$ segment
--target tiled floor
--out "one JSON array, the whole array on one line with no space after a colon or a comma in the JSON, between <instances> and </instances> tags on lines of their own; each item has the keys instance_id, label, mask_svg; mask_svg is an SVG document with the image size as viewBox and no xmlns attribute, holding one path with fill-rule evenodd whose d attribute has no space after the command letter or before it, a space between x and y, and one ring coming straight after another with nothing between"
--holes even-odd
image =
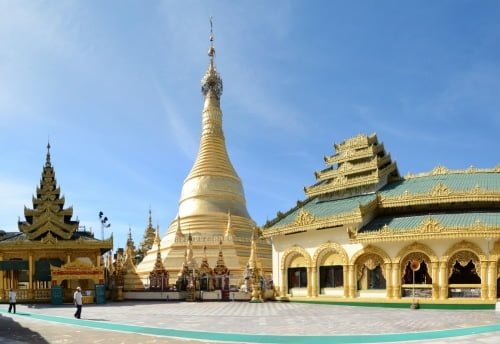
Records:
<instances>
[{"instance_id":1,"label":"tiled floor","mask_svg":"<svg viewBox=\"0 0 500 344\"><path fill-rule=\"evenodd\" d=\"M419 310L342 306L295 303L275 303L271 302L259 304L243 302L206 303L144 302L124 302L84 306L81 321L73 318L74 308L70 305L59 306L43 305L18 305L18 315L9 315L6 305L0 305L0 343L17 343L13 340L29 343L160 343L219 342L304 343L367 343L371 342L410 341L441 343L500 343L500 313L493 310Z\"/></svg>"}]
</instances>

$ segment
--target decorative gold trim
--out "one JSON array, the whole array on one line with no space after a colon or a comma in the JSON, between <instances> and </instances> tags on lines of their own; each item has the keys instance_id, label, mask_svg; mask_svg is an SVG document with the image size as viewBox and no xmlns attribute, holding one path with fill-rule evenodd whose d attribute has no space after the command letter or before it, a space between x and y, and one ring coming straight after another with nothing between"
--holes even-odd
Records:
<instances>
[{"instance_id":1,"label":"decorative gold trim","mask_svg":"<svg viewBox=\"0 0 500 344\"><path fill-rule=\"evenodd\" d=\"M309 254L303 247L297 246L293 246L288 248L283 252L282 258L280 263L280 267L282 270L288 267L290 263L291 259L298 255L302 256L304 257L306 261L307 267L311 267L312 263L311 258Z\"/></svg>"},{"instance_id":2,"label":"decorative gold trim","mask_svg":"<svg viewBox=\"0 0 500 344\"><path fill-rule=\"evenodd\" d=\"M418 252L422 253L429 258L430 262L438 262L438 258L435 252L427 245L417 242L408 245L400 249L394 260L395 263L400 263L413 253Z\"/></svg>"},{"instance_id":3,"label":"decorative gold trim","mask_svg":"<svg viewBox=\"0 0 500 344\"><path fill-rule=\"evenodd\" d=\"M478 185L467 190L459 191L450 190L447 186L442 183L438 183L428 192L415 194L405 190L401 195L390 197L385 197L380 194L377 195L380 207L382 209L386 208L403 207L413 205L441 204L463 202L500 202L500 190L487 190L482 188Z\"/></svg>"},{"instance_id":4,"label":"decorative gold trim","mask_svg":"<svg viewBox=\"0 0 500 344\"><path fill-rule=\"evenodd\" d=\"M500 173L500 163L496 167L492 168L481 169L471 166L466 169L449 169L441 165L436 166L434 169L429 172L425 172L416 174L409 173L405 175L404 179L411 179L438 175L449 174L460 174L483 173Z\"/></svg>"},{"instance_id":5,"label":"decorative gold trim","mask_svg":"<svg viewBox=\"0 0 500 344\"><path fill-rule=\"evenodd\" d=\"M367 245L367 246L358 251L351 257L350 262L351 265L355 265L359 263L356 261L364 255L368 255L372 254L377 255L382 259L384 263L390 263L391 261L390 256L382 249L376 246L371 245Z\"/></svg>"},{"instance_id":6,"label":"decorative gold trim","mask_svg":"<svg viewBox=\"0 0 500 344\"><path fill-rule=\"evenodd\" d=\"M333 242L328 242L320 245L316 250L314 254L312 259L313 267L318 267L325 256L329 253L337 254L340 255L343 265L346 265L348 261L348 257L346 252L340 244Z\"/></svg>"},{"instance_id":7,"label":"decorative gold trim","mask_svg":"<svg viewBox=\"0 0 500 344\"><path fill-rule=\"evenodd\" d=\"M486 256L482 249L477 245L474 243L467 241L463 240L463 241L457 243L450 247L441 258L443 262L444 261L448 261L450 256L451 256L460 251L470 251L477 255L481 261L482 261L486 260Z\"/></svg>"},{"instance_id":8,"label":"decorative gold trim","mask_svg":"<svg viewBox=\"0 0 500 344\"><path fill-rule=\"evenodd\" d=\"M437 234L440 239L472 237L490 237L497 238L500 234L500 227L494 225L488 226L478 219L468 226L461 227L457 226L444 226L443 224L431 217L427 217L417 227L404 229L394 228L385 225L377 231L365 233L361 232L353 233L352 242L371 242L394 241L420 240L429 239L437 239Z\"/></svg>"},{"instance_id":9,"label":"decorative gold trim","mask_svg":"<svg viewBox=\"0 0 500 344\"><path fill-rule=\"evenodd\" d=\"M301 208L297 214L295 221L293 223L294 225L299 226L303 226L311 224L315 222L315 217L310 213Z\"/></svg>"}]
</instances>

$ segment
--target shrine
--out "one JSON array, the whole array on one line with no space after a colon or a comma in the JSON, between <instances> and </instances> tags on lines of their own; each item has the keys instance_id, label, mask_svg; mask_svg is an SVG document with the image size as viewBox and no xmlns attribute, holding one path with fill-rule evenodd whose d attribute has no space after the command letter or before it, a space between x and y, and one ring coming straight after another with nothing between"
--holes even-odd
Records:
<instances>
[{"instance_id":1,"label":"shrine","mask_svg":"<svg viewBox=\"0 0 500 344\"><path fill-rule=\"evenodd\" d=\"M0 232L0 300L6 300L10 288L16 289L18 302L71 302L77 285L81 287L85 303L96 302L96 290L100 297L99 301L103 302L103 285L105 281L104 270L101 260L102 255L113 248L113 239L97 240L91 232L79 227L79 221L72 220L73 208L64 208L65 199L61 195L60 189L56 184L55 172L51 162L50 144L48 144L45 164L43 168L41 181L32 200L33 208L24 208L25 221L18 221L19 232Z\"/></svg>"}]
</instances>

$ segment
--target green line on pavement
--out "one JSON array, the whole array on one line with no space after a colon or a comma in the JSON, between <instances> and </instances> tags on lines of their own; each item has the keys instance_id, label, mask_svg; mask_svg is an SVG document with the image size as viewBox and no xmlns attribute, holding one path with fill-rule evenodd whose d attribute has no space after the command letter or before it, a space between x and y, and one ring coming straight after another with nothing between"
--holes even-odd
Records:
<instances>
[{"instance_id":1,"label":"green line on pavement","mask_svg":"<svg viewBox=\"0 0 500 344\"><path fill-rule=\"evenodd\" d=\"M64 324L80 326L97 329L116 331L139 334L199 340L256 343L283 343L290 344L295 343L299 344L304 343L312 344L321 343L371 343L392 342L416 340L430 340L470 335L491 332L500 331L500 324L489 325L464 328L433 331L402 333L355 335L322 335L318 336L290 335L268 335L210 332L194 331L152 327L124 324L101 321L67 318L37 313L19 312L15 315L33 319L42 320ZM6 310L0 310L0 313L6 313Z\"/></svg>"}]
</instances>

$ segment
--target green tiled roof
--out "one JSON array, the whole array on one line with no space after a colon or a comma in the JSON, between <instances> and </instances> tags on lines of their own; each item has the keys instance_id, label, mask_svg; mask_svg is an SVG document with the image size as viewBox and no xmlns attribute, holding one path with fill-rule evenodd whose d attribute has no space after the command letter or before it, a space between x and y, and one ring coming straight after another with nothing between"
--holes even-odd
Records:
<instances>
[{"instance_id":1,"label":"green tiled roof","mask_svg":"<svg viewBox=\"0 0 500 344\"><path fill-rule=\"evenodd\" d=\"M364 195L334 200L320 200L317 198L294 210L288 214L282 219L269 228L282 227L290 224L294 222L298 214L301 209L317 218L324 218L351 212L358 208L361 205L365 205L375 200L377 195L373 194L370 194L368 195Z\"/></svg>"},{"instance_id":2,"label":"green tiled roof","mask_svg":"<svg viewBox=\"0 0 500 344\"><path fill-rule=\"evenodd\" d=\"M379 192L382 197L393 197L401 195L406 191L413 194L426 193L430 192L433 187L438 184L441 183L447 186L450 191L463 191L470 190L478 186L482 189L490 191L500 191L500 173L477 172L479 173L463 173L449 174L433 175L413 178L391 183L387 185Z\"/></svg>"},{"instance_id":3,"label":"green tiled roof","mask_svg":"<svg viewBox=\"0 0 500 344\"><path fill-rule=\"evenodd\" d=\"M401 230L418 228L429 218L439 223L444 227L468 227L474 225L478 220L486 226L500 227L500 212L496 213L492 212L472 212L468 213L455 213L433 214L393 217L395 216L386 216L377 218L359 230L358 233L364 233L381 230L385 225L394 230Z\"/></svg>"}]
</instances>

